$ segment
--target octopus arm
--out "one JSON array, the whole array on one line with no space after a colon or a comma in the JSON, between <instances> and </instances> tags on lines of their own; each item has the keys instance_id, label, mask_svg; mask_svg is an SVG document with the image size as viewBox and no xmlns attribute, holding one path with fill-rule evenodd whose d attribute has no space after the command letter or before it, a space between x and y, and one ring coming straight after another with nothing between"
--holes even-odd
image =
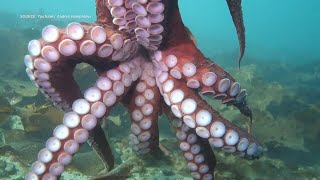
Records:
<instances>
[{"instance_id":1,"label":"octopus arm","mask_svg":"<svg viewBox=\"0 0 320 180\"><path fill-rule=\"evenodd\" d=\"M190 39L182 44L178 44L172 47L168 48L163 51L159 51L154 54L154 57L157 62L159 68L168 72L174 79L179 81L185 83L188 88L192 89L197 92L209 97L213 97L214 99L221 100L223 104L236 106L240 111L243 114L251 118L252 118L252 113L251 109L248 105L245 100L247 93L245 89L241 89L240 83L237 82L229 73L225 72L222 68L205 57L197 48Z\"/></svg>"},{"instance_id":2,"label":"octopus arm","mask_svg":"<svg viewBox=\"0 0 320 180\"><path fill-rule=\"evenodd\" d=\"M137 50L137 46L132 46L131 42L127 37L111 28L101 26L98 24L87 24L71 23L64 29L58 29L57 27L50 25L44 28L42 32L42 38L38 40L34 40L30 41L28 48L30 55L25 56L25 64L27 68L26 70L29 76L44 93L48 97L64 110L69 110L72 102L82 95L79 87L75 81L72 74L76 65L83 62L92 65L99 73L115 67L120 63L112 60L127 59L131 54L127 51ZM123 57L124 52L128 52L127 57Z\"/></svg>"},{"instance_id":3,"label":"octopus arm","mask_svg":"<svg viewBox=\"0 0 320 180\"><path fill-rule=\"evenodd\" d=\"M213 175L216 162L214 154L209 144L207 139L202 138L197 135L194 129L192 129L185 124L181 118L177 118L172 112L170 108L164 103L162 103L163 111L165 113L174 129L178 142L179 146L182 151L185 158L187 162L187 165L191 172L191 175L196 179L213 179Z\"/></svg>"},{"instance_id":4,"label":"octopus arm","mask_svg":"<svg viewBox=\"0 0 320 180\"><path fill-rule=\"evenodd\" d=\"M28 173L26 179L42 178L46 179L59 178L64 169L71 161L73 155L79 150L79 146L81 145L89 139L90 132L96 127L102 117L106 115L116 103L120 101L129 90L133 82L132 73L136 73L139 77L141 72L137 72L139 68L139 60L133 60L131 66L134 70L127 73L120 70L120 67L109 70L101 74L94 86L87 89L84 94L84 98L75 100L72 105L72 111L65 113L63 120L63 124L57 126L53 132L53 136L48 140L44 149L40 150L37 161L32 164L32 172ZM119 65L128 64L126 62Z\"/></svg>"},{"instance_id":5,"label":"octopus arm","mask_svg":"<svg viewBox=\"0 0 320 180\"><path fill-rule=\"evenodd\" d=\"M66 112L71 111L71 106L74 101L83 97L79 87L73 76L73 72L77 64L83 62L92 65L99 73L112 68L120 63L112 62L112 58L119 58L116 50L125 45L132 45L120 34L108 27L103 27L98 24L87 24L71 23L64 29L58 29L57 27L50 25L44 28L42 32L42 38L38 40L32 40L28 47L30 55L25 56L25 63L29 77L33 80L43 94L52 101L59 108ZM106 167L112 169L114 161L109 144L100 126L98 126L95 131L90 132L89 137L89 143L101 159ZM97 91L95 88L91 88L88 92Z\"/></svg>"},{"instance_id":6,"label":"octopus arm","mask_svg":"<svg viewBox=\"0 0 320 180\"><path fill-rule=\"evenodd\" d=\"M129 136L129 143L133 150L139 155L148 153L149 152L155 152L159 147L158 117L161 109L159 105L160 103L160 93L156 84L153 69L152 63L145 63L143 68L142 77L138 80L136 85L133 90L134 91L130 96L130 102L126 103L130 114L131 124L131 133Z\"/></svg>"},{"instance_id":7,"label":"octopus arm","mask_svg":"<svg viewBox=\"0 0 320 180\"><path fill-rule=\"evenodd\" d=\"M243 20L242 7L241 5L242 1L243 0L227 0L228 7L234 23L237 32L239 44L239 55L238 59L239 67L240 69L240 64L244 54L245 50L245 28Z\"/></svg>"},{"instance_id":8,"label":"octopus arm","mask_svg":"<svg viewBox=\"0 0 320 180\"><path fill-rule=\"evenodd\" d=\"M176 79L164 71L160 70L157 73L157 82L160 89L162 89L161 93L166 104L170 107L173 114L177 117L182 119L185 124L196 131L197 135L204 139L208 139L213 148L220 148L227 152L233 153L239 156L248 158L249 159L255 158L260 156L262 152L262 148L260 145L252 135L239 128L221 116L218 112L213 109L197 94L183 83L175 80Z\"/></svg>"}]
</instances>

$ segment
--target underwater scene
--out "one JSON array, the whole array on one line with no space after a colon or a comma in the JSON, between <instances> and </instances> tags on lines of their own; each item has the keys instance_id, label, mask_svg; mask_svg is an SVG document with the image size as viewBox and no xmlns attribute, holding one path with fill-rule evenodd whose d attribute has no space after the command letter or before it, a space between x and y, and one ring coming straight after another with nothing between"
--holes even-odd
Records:
<instances>
[{"instance_id":1,"label":"underwater scene","mask_svg":"<svg viewBox=\"0 0 320 180\"><path fill-rule=\"evenodd\" d=\"M0 3L0 52L2 56L0 63L0 180L56 179L69 180L180 180L203 179L232 180L320 180L320 15L318 0L285 0L281 1L271 0L250 1L246 0L96 0L44 1L40 0L7 0Z\"/></svg>"}]
</instances>

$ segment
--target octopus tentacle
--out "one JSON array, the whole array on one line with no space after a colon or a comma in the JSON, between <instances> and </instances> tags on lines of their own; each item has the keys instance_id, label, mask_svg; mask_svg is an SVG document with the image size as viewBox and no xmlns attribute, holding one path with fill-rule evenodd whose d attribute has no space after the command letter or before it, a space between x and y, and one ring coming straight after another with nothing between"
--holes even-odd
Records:
<instances>
[{"instance_id":1,"label":"octopus tentacle","mask_svg":"<svg viewBox=\"0 0 320 180\"><path fill-rule=\"evenodd\" d=\"M186 28L182 21L178 6L174 5L177 1L173 1L170 5L172 17L167 23L171 28L168 31L168 33L162 47L164 47L161 51L157 51L151 54L156 66L167 72L177 80L182 81L186 81L188 87L192 88L196 91L200 92L203 94L212 94L217 99L221 99L223 103L236 106L240 111L243 114L252 119L252 111L244 99L247 96L246 89L240 89L240 84L232 77L220 67L207 59L197 48Z\"/></svg>"},{"instance_id":2,"label":"octopus tentacle","mask_svg":"<svg viewBox=\"0 0 320 180\"><path fill-rule=\"evenodd\" d=\"M164 28L165 18L170 16L165 16L167 13L167 8L165 8L169 1L161 1L163 0L156 1L152 1L118 0L110 0L104 4L104 9L101 9L99 12L105 11L105 8L109 10L111 14L112 24L120 31L134 36L135 40L141 45L147 49L152 50L157 50L162 42L164 32Z\"/></svg>"},{"instance_id":3,"label":"octopus tentacle","mask_svg":"<svg viewBox=\"0 0 320 180\"><path fill-rule=\"evenodd\" d=\"M191 172L191 175L196 179L201 179L208 180L213 179L213 175L216 162L215 163L215 158L214 154L209 145L208 140L200 138L195 132L195 131L186 125L181 119L174 116L170 109L167 105L163 103L163 110L166 115L170 121L171 125L173 126L176 133L176 136L179 142L179 146L182 151L184 156L187 161L187 165Z\"/></svg>"},{"instance_id":4,"label":"octopus tentacle","mask_svg":"<svg viewBox=\"0 0 320 180\"><path fill-rule=\"evenodd\" d=\"M233 104L239 109L241 113L252 119L252 111L244 99L247 96L246 89L240 89L240 84L226 72L222 68L208 60L204 56L197 48L183 22L179 10L178 6L176 1L173 1L170 5L172 17L167 23L170 28L160 51L157 51L151 55L155 61L163 61L158 63L162 70L167 71L176 79L186 81L188 86L196 90L205 94L213 94L215 98L223 100L221 101L228 105ZM233 2L231 2L232 7L238 7L239 5ZM241 11L241 2L240 2L240 9L238 8L236 12ZM242 20L242 12L240 17L238 18ZM186 64L185 70L185 74L183 69ZM243 35L244 33L244 27L243 29Z\"/></svg>"},{"instance_id":5,"label":"octopus tentacle","mask_svg":"<svg viewBox=\"0 0 320 180\"><path fill-rule=\"evenodd\" d=\"M81 93L77 84L73 78L72 73L76 65L81 62L85 62L92 65L99 72L104 71L117 65L119 60L124 60L130 58L138 50L138 46L125 36L109 28L91 24L70 23L66 29L59 29L51 25L44 28L42 34L42 39L38 40L33 40L29 42L28 48L30 55L25 56L25 64L27 68L26 70L31 80L35 81L36 84L41 90L64 110L69 109L71 104Z\"/></svg>"},{"instance_id":6,"label":"octopus tentacle","mask_svg":"<svg viewBox=\"0 0 320 180\"><path fill-rule=\"evenodd\" d=\"M153 55L154 61L157 67L161 69L171 75L175 79L172 81L178 81L186 83L186 86L204 95L211 96L216 99L221 100L223 104L232 105L236 106L240 111L240 112L249 117L252 118L252 114L251 109L247 104L245 100L247 94L245 89L241 89L240 85L231 75L226 72L219 66L206 59L201 52L197 49L193 43L190 40L182 45L178 45L174 47L169 48L164 51L156 51Z\"/></svg>"},{"instance_id":7,"label":"octopus tentacle","mask_svg":"<svg viewBox=\"0 0 320 180\"><path fill-rule=\"evenodd\" d=\"M214 110L198 95L179 81L172 81L175 79L166 72L159 69L156 76L158 87L162 89L161 93L167 105L171 106L171 110L176 117L183 119L184 123L188 125L191 128L195 129L197 135L203 138L208 139L211 145L216 148L221 148L225 151L236 154L242 157L244 156L250 159L255 158L260 156L262 152L262 148L252 135L237 127L222 117L218 112Z\"/></svg>"},{"instance_id":8,"label":"octopus tentacle","mask_svg":"<svg viewBox=\"0 0 320 180\"><path fill-rule=\"evenodd\" d=\"M64 167L70 163L73 155L78 151L80 145L87 141L89 137L89 131L94 129L101 118L110 111L110 110L129 90L133 81L131 76L119 70L119 68L115 68L101 74L99 79L97 80L96 85L88 89L84 94L85 99L78 99L73 102L72 107L72 111L65 114L63 120L63 124L57 126L53 132L53 137L48 140L45 148L40 151L38 155L38 160L32 166L32 171L26 177L27 180L31 179L40 178L49 179L59 177L64 170ZM136 70L139 65L139 60L137 60L132 65Z\"/></svg>"},{"instance_id":9,"label":"octopus tentacle","mask_svg":"<svg viewBox=\"0 0 320 180\"><path fill-rule=\"evenodd\" d=\"M44 28L42 34L42 39L30 41L28 48L30 55L25 56L25 63L29 77L33 80L43 94L52 100L56 106L66 112L71 111L71 106L74 101L83 97L79 87L73 77L73 71L76 65L81 62L86 62L92 65L99 72L110 69L119 63L112 60L115 57L119 58L116 51L122 52L137 51L137 47L126 37L108 27L97 24L87 24L71 23L64 29L59 29L54 26L50 25ZM92 132L90 132L88 142L99 156L108 169L112 169L114 161L109 144L100 125ZM89 91L93 92L98 90L95 88L90 88ZM91 60L93 56L96 60Z\"/></svg>"},{"instance_id":10,"label":"octopus tentacle","mask_svg":"<svg viewBox=\"0 0 320 180\"><path fill-rule=\"evenodd\" d=\"M134 93L130 95L130 101L127 106L130 113L131 125L131 133L129 136L129 142L132 148L139 154L145 154L151 151L155 151L158 147L159 143L158 118L160 111L159 103L160 101L160 94L158 88L157 88L153 70L153 66L152 63L145 63L142 74L141 78L137 82Z\"/></svg>"},{"instance_id":11,"label":"octopus tentacle","mask_svg":"<svg viewBox=\"0 0 320 180\"><path fill-rule=\"evenodd\" d=\"M241 7L242 0L227 0L227 2L234 24L235 25L238 37L239 45L239 52L238 63L240 69L240 64L244 54L245 50L245 28L243 20L242 9L242 5Z\"/></svg>"}]
</instances>

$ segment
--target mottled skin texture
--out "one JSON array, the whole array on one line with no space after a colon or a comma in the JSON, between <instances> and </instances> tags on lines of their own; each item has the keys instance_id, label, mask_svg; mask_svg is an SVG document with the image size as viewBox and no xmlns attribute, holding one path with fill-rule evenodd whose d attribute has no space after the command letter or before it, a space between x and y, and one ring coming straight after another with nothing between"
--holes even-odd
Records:
<instances>
[{"instance_id":1,"label":"mottled skin texture","mask_svg":"<svg viewBox=\"0 0 320 180\"><path fill-rule=\"evenodd\" d=\"M30 54L26 56L25 61L28 75L45 95L52 100L57 107L62 109L65 113L63 124L54 130L54 138L58 143L47 143L46 148L39 153L38 160L32 166L32 170L25 179L57 179L69 163L68 158L78 151L77 147L87 141L97 153L108 170L114 168L114 161L110 146L99 123L102 118L108 114L114 105L118 102L124 104L130 113L131 125L131 133L129 137L129 144L137 154L141 155L149 153L158 152L159 146L158 118L163 112L167 116L174 128L178 139L179 146L195 179L212 179L216 162L212 148L220 148L225 151L250 159L259 157L261 153L261 147L254 137L225 119L201 98L200 94L206 95L210 98L221 100L223 104L236 106L244 116L252 118L252 112L245 99L247 95L245 90L240 88L240 84L219 66L206 58L196 46L195 40L191 33L185 26L181 18L178 6L178 0L152 0L147 1L121 0L96 0L97 21L93 23L70 24L66 29L51 28L45 28L42 39L31 41L28 46ZM87 63L94 67L99 77L96 83L83 94L79 88L72 75L75 66L80 63ZM228 6L236 28L240 44L239 65L244 54L245 44L245 34L241 6L241 0L227 0ZM75 118L68 117L68 112L72 112ZM88 127L87 122L96 122L92 126Z\"/></svg>"}]
</instances>

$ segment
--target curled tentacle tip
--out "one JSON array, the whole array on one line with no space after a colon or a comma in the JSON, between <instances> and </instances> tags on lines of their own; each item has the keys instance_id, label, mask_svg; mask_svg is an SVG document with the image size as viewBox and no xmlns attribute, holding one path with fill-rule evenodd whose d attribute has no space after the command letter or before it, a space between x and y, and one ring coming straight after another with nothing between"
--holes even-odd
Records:
<instances>
[{"instance_id":1,"label":"curled tentacle tip","mask_svg":"<svg viewBox=\"0 0 320 180\"><path fill-rule=\"evenodd\" d=\"M242 58L243 60L243 54L244 56L243 52L240 52L238 59L238 68L240 69Z\"/></svg>"},{"instance_id":2,"label":"curled tentacle tip","mask_svg":"<svg viewBox=\"0 0 320 180\"><path fill-rule=\"evenodd\" d=\"M240 68L241 62L243 58L245 51L245 35L243 31L243 34L239 36L238 35L239 45L240 51L239 49L238 64L240 70Z\"/></svg>"},{"instance_id":3,"label":"curled tentacle tip","mask_svg":"<svg viewBox=\"0 0 320 180\"><path fill-rule=\"evenodd\" d=\"M252 133L252 129L253 123L252 114L249 118L250 122L249 121L248 133L251 134Z\"/></svg>"}]
</instances>

